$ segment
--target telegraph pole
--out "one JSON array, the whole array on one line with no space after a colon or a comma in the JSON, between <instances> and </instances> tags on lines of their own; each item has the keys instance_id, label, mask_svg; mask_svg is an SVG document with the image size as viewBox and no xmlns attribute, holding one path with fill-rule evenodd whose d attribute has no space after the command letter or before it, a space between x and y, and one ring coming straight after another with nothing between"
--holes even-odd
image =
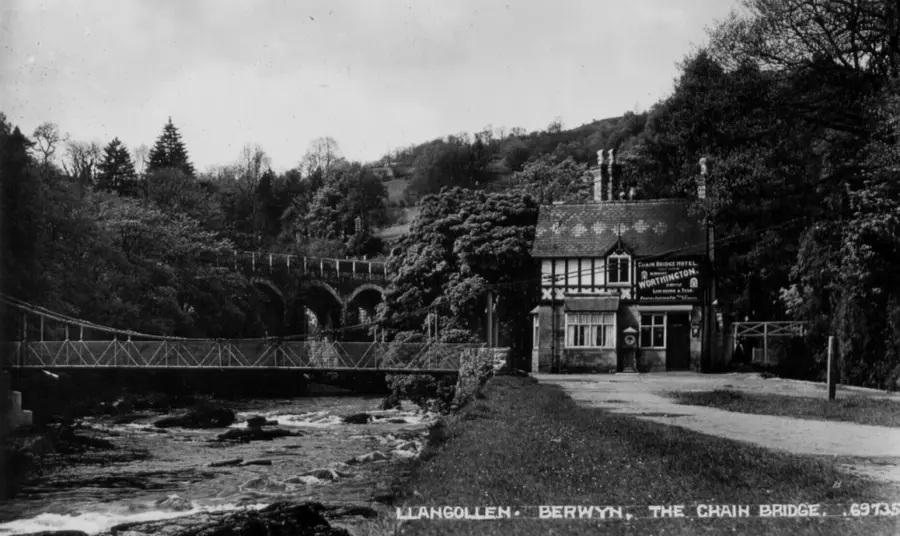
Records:
<instances>
[{"instance_id":1,"label":"telegraph pole","mask_svg":"<svg viewBox=\"0 0 900 536\"><path fill-rule=\"evenodd\" d=\"M706 242L705 246L706 256L705 264L710 268L707 277L706 291L704 293L705 308L703 327L704 332L702 339L704 348L701 354L701 371L711 371L713 362L715 337L714 333L717 323L715 316L716 291L715 272L715 235L711 212L710 202L707 196L708 171L707 160L704 156L699 162L700 166L700 178L698 182L698 198L703 201L706 206L704 221Z\"/></svg>"},{"instance_id":2,"label":"telegraph pole","mask_svg":"<svg viewBox=\"0 0 900 536\"><path fill-rule=\"evenodd\" d=\"M494 341L493 332L494 328L493 307L493 290L489 288L487 295L487 339L488 347L494 347Z\"/></svg>"},{"instance_id":3,"label":"telegraph pole","mask_svg":"<svg viewBox=\"0 0 900 536\"><path fill-rule=\"evenodd\" d=\"M7 495L11 480L11 475L5 474L10 465L7 460L9 453L6 447L6 442L9 432L10 384L10 375L6 369L7 361L6 351L0 350L0 500L4 500L8 499ZM0 305L0 318L5 318L7 310L6 305Z\"/></svg>"}]
</instances>

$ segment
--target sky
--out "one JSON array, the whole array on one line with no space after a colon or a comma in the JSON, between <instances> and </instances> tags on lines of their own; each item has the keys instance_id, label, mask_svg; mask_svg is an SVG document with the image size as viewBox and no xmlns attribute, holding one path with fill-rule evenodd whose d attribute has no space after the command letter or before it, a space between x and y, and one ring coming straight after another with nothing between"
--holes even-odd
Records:
<instances>
[{"instance_id":1,"label":"sky","mask_svg":"<svg viewBox=\"0 0 900 536\"><path fill-rule=\"evenodd\" d=\"M733 0L442 0L438 1L338 0L0 0L0 110L27 135L43 122L54 122L74 140L107 143L116 136L131 148L153 144L170 116L179 131L197 170L237 162L242 147L249 143L261 145L279 172L296 166L313 138L333 137L348 160L373 161L392 149L457 133L481 131L485 126L542 130L558 117L567 129L598 119L644 110L671 92L681 59L706 42L706 29L728 16Z\"/></svg>"}]
</instances>

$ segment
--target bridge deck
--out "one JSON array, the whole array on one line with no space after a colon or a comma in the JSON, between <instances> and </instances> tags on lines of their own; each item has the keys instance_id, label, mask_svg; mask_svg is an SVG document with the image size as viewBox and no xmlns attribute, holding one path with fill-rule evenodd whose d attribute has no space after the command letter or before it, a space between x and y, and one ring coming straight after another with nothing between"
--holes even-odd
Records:
<instances>
[{"instance_id":1,"label":"bridge deck","mask_svg":"<svg viewBox=\"0 0 900 536\"><path fill-rule=\"evenodd\" d=\"M377 371L393 373L451 373L458 372L464 352L483 352L491 350L479 345L445 344L347 343L323 341L283 341L275 339L251 340L186 340L141 341L121 340L89 341L76 340L56 341L37 341L2 343L12 368L60 368L227 369L288 369L304 371Z\"/></svg>"}]
</instances>

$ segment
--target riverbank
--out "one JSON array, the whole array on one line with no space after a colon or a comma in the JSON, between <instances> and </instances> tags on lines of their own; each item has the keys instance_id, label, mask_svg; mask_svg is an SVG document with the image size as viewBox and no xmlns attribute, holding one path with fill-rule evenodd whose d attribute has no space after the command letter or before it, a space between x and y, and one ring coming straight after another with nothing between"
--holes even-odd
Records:
<instances>
[{"instance_id":1,"label":"riverbank","mask_svg":"<svg viewBox=\"0 0 900 536\"><path fill-rule=\"evenodd\" d=\"M843 517L841 513L853 514L852 502L897 503L896 488L840 472L834 464L816 458L783 453L593 408L580 407L557 386L540 384L529 378L501 376L488 383L483 397L448 419L442 440L426 452L421 463L413 471L398 505L403 513L415 517L419 507L470 507L511 506L521 516L493 521L404 520L404 534L545 534L552 530L561 534L623 534L642 533L695 534L705 532L751 534L897 534L899 517ZM633 519L615 519L616 510L594 510L592 519L537 519L540 505L599 505L618 507ZM830 516L770 519L758 516L760 504L821 504L820 512ZM706 519L696 517L711 512L697 505L753 505L751 517ZM653 519L653 505L683 505L684 518Z\"/></svg>"}]
</instances>

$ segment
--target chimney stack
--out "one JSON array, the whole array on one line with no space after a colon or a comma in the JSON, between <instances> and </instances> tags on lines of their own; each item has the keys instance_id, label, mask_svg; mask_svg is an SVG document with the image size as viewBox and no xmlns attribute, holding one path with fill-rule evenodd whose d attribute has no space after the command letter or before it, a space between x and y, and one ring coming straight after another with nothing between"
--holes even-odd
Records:
<instances>
[{"instance_id":1,"label":"chimney stack","mask_svg":"<svg viewBox=\"0 0 900 536\"><path fill-rule=\"evenodd\" d=\"M593 200L598 203L604 201L604 192L607 182L605 163L603 154L603 150L597 151L598 163L598 168L592 171L594 177L593 188Z\"/></svg>"},{"instance_id":2,"label":"chimney stack","mask_svg":"<svg viewBox=\"0 0 900 536\"><path fill-rule=\"evenodd\" d=\"M616 176L615 169L615 158L614 149L608 149L608 200L611 201L615 200L615 190L618 177Z\"/></svg>"}]
</instances>

